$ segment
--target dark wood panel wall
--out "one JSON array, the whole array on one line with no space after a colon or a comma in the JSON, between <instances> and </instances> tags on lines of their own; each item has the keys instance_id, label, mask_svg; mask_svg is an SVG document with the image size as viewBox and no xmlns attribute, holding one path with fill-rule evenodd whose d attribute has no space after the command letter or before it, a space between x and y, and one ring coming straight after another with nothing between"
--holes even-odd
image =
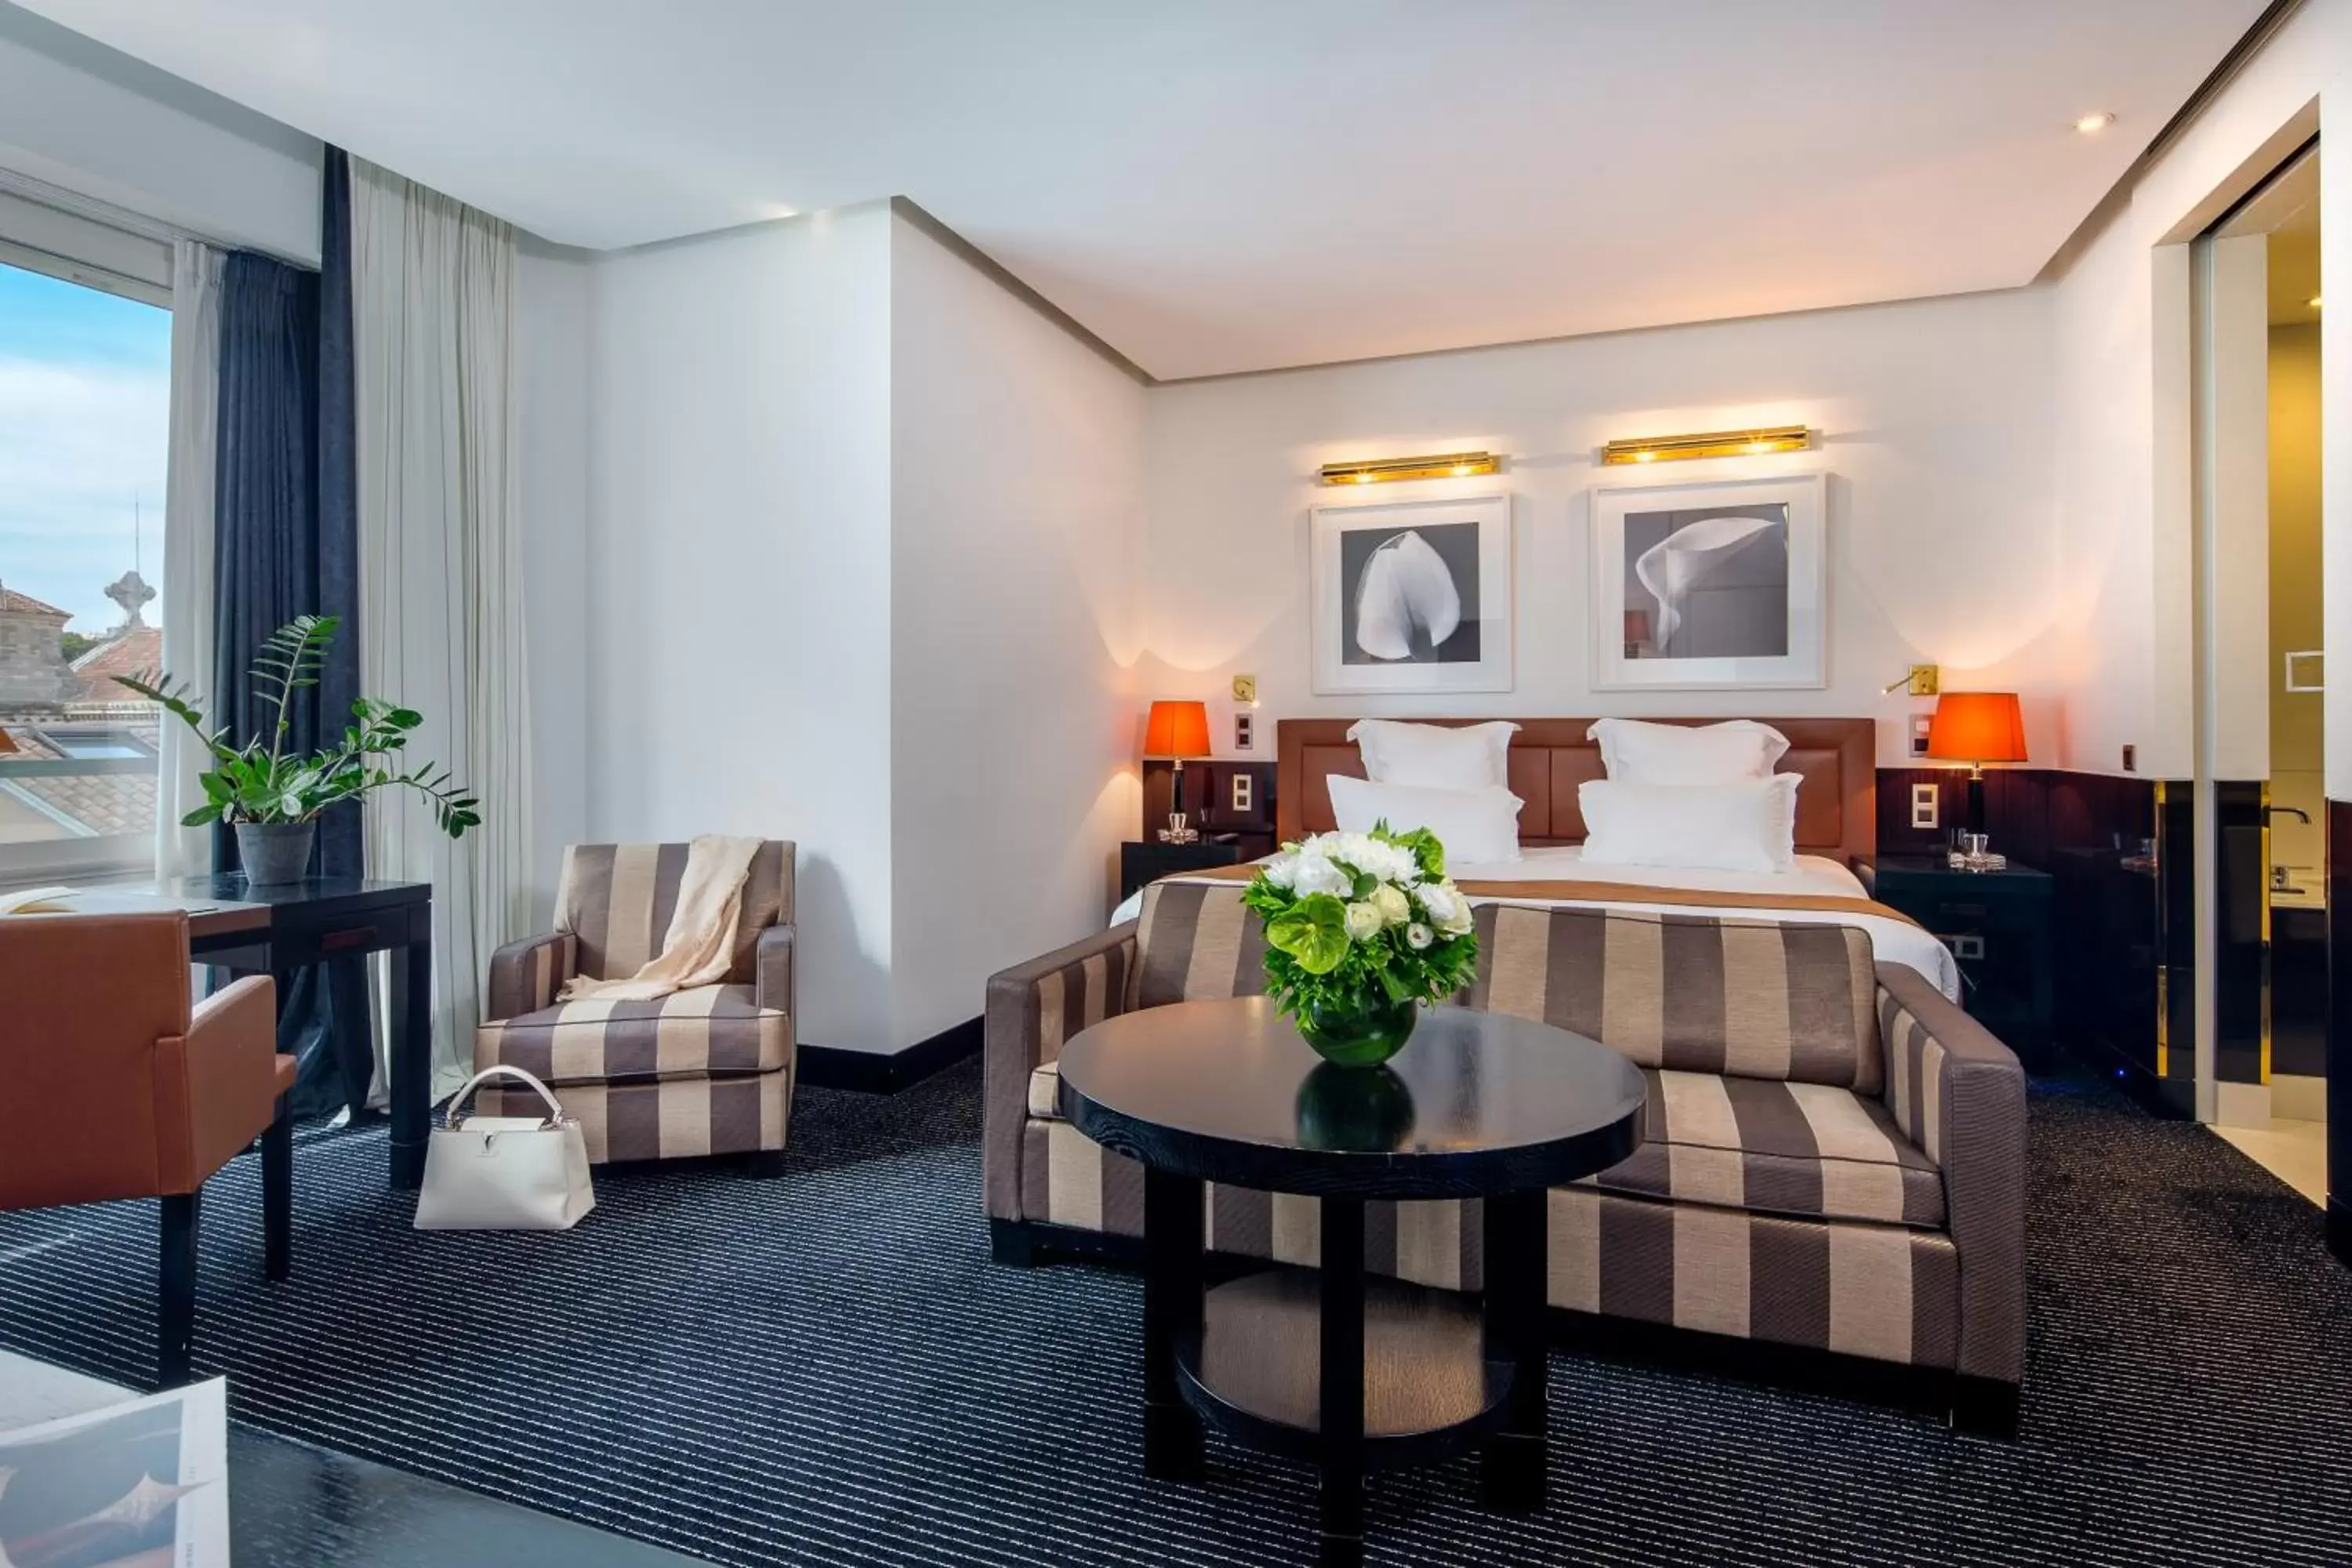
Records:
<instances>
[{"instance_id":1,"label":"dark wood panel wall","mask_svg":"<svg viewBox=\"0 0 2352 1568\"><path fill-rule=\"evenodd\" d=\"M2074 1051L2113 1068L2141 1100L2173 1114L2193 1113L2194 909L2192 830L2187 787L2157 781L2037 769L1986 770L1986 827L1992 848L2051 874L2058 886L2058 1027ZM1884 853L1931 853L1941 850L1966 820L1967 771L1945 766L1879 770L1879 842ZM1939 826L1927 830L1910 824L1915 784L1937 789Z\"/></svg>"},{"instance_id":2,"label":"dark wood panel wall","mask_svg":"<svg viewBox=\"0 0 2352 1568\"><path fill-rule=\"evenodd\" d=\"M1273 852L1276 817L1276 763L1272 761L1212 759L1188 763L1184 769L1184 798L1187 816L1204 835L1235 834L1248 858ZM1165 822L1171 808L1174 769L1167 761L1147 760L1141 765L1142 807L1139 837L1148 841ZM1236 806L1235 775L1247 776L1247 806Z\"/></svg>"}]
</instances>

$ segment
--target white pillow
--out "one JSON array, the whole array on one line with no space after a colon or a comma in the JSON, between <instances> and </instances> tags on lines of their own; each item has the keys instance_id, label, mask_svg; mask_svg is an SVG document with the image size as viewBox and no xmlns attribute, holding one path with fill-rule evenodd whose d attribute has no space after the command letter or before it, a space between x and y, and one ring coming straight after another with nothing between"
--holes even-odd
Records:
<instances>
[{"instance_id":1,"label":"white pillow","mask_svg":"<svg viewBox=\"0 0 2352 1568\"><path fill-rule=\"evenodd\" d=\"M1587 782L1580 786L1580 803L1587 832L1580 858L1585 866L1618 865L1780 873L1793 868L1795 804L1801 774L1778 774L1769 778L1709 785L1664 785L1635 784L1614 779Z\"/></svg>"},{"instance_id":2,"label":"white pillow","mask_svg":"<svg viewBox=\"0 0 2352 1568\"><path fill-rule=\"evenodd\" d=\"M1591 725L1586 737L1598 742L1607 777L1613 781L1681 786L1703 785L1770 777L1775 765L1790 748L1789 741L1776 730L1754 721L1734 721L1701 727L1657 723L1624 719L1602 719Z\"/></svg>"},{"instance_id":3,"label":"white pillow","mask_svg":"<svg viewBox=\"0 0 2352 1568\"><path fill-rule=\"evenodd\" d=\"M1426 826L1444 846L1448 864L1491 864L1520 859L1517 819L1524 803L1505 788L1490 785L1465 791L1379 784L1336 774L1327 780L1338 827L1342 832L1367 832L1381 822L1399 833Z\"/></svg>"},{"instance_id":4,"label":"white pillow","mask_svg":"<svg viewBox=\"0 0 2352 1568\"><path fill-rule=\"evenodd\" d=\"M1456 727L1363 719L1351 727L1347 738L1357 742L1369 778L1375 783L1453 790L1508 785L1507 752L1510 736L1519 729L1516 723L1498 721Z\"/></svg>"}]
</instances>

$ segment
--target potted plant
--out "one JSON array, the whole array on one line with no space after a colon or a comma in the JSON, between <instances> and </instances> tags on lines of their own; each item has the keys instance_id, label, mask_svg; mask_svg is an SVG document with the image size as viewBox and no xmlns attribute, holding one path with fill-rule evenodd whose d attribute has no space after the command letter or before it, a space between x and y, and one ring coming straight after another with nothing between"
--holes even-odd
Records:
<instances>
[{"instance_id":1,"label":"potted plant","mask_svg":"<svg viewBox=\"0 0 2352 1568\"><path fill-rule=\"evenodd\" d=\"M250 678L274 712L262 733L240 747L224 729L209 729L188 688L165 675L113 678L185 722L200 740L216 765L200 776L206 801L181 819L184 826L227 821L236 830L239 857L249 884L262 886L301 881L308 865L318 816L328 807L389 785L415 789L430 798L439 826L455 839L479 823L478 803L434 763L402 771L398 764L410 733L424 721L417 711L364 697L355 701L340 745L304 755L289 752L293 693L315 685L341 617L301 616L272 633L254 659Z\"/></svg>"},{"instance_id":2,"label":"potted plant","mask_svg":"<svg viewBox=\"0 0 2352 1568\"><path fill-rule=\"evenodd\" d=\"M1264 920L1267 944L1265 967L1271 993L1310 1046L1328 1060L1344 1067L1377 1067L1403 1047L1417 1023L1419 1009L1459 991L1475 974L1477 949L1469 902L1445 876L1444 846L1426 828L1394 834L1381 822L1370 834L1326 833L1284 847L1246 886L1243 901Z\"/></svg>"}]
</instances>

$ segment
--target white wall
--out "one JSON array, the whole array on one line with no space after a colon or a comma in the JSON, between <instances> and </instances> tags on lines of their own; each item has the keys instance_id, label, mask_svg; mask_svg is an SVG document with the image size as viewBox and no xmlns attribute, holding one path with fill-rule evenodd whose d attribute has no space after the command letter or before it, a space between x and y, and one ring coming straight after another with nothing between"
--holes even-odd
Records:
<instances>
[{"instance_id":1,"label":"white wall","mask_svg":"<svg viewBox=\"0 0 2352 1568\"><path fill-rule=\"evenodd\" d=\"M595 838L680 840L703 832L761 833L798 841L800 1036L830 1047L895 1047L887 975L891 938L889 211L879 204L598 258L590 273L586 811Z\"/></svg>"},{"instance_id":2,"label":"white wall","mask_svg":"<svg viewBox=\"0 0 2352 1568\"><path fill-rule=\"evenodd\" d=\"M1265 717L1363 712L1879 714L1881 763L1905 762L1904 715L1930 704L1880 693L1914 661L1943 664L1948 684L2021 690L2035 761L2055 753L2059 689L2048 663L2056 595L2053 497L2051 298L2037 289L1588 338L1166 386L1150 394L1147 696L1223 697L1233 673L1256 673ZM1819 470L1829 473L1832 626L1827 689L1813 691L1594 693L1589 666L1589 489L1601 479L1595 451L1614 437L1792 423L1811 426L1821 445L1811 453L1607 470L1606 483L1669 482ZM1485 491L1498 485L1514 494L1517 678L1512 692L1444 699L1317 697L1309 690L1307 514L1316 505ZM1498 478L1384 485L1365 497L1322 489L1312 477L1326 461L1481 447L1509 455ZM1262 725L1258 752L1271 755L1272 728Z\"/></svg>"},{"instance_id":3,"label":"white wall","mask_svg":"<svg viewBox=\"0 0 2352 1568\"><path fill-rule=\"evenodd\" d=\"M0 0L0 165L227 245L260 249L307 265L318 264L320 145L316 140Z\"/></svg>"},{"instance_id":4,"label":"white wall","mask_svg":"<svg viewBox=\"0 0 2352 1568\"><path fill-rule=\"evenodd\" d=\"M1135 761L1139 707L1132 672L1142 645L1137 599L1143 540L1145 388L907 220L894 217L891 272L892 767L894 975L902 1044L919 1039L977 1014L988 974L1098 930L1109 903L1118 842L1133 835L1141 812Z\"/></svg>"}]
</instances>

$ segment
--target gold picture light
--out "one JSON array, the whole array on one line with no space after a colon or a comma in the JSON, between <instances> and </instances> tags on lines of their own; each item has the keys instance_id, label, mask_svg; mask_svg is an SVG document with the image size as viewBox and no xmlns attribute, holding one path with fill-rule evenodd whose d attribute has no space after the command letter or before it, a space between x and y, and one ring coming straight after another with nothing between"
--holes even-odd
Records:
<instances>
[{"instance_id":1,"label":"gold picture light","mask_svg":"<svg viewBox=\"0 0 2352 1568\"><path fill-rule=\"evenodd\" d=\"M1458 453L1324 465L1319 471L1322 484L1338 485L1466 477L1496 473L1500 465L1497 456L1484 451Z\"/></svg>"},{"instance_id":2,"label":"gold picture light","mask_svg":"<svg viewBox=\"0 0 2352 1568\"><path fill-rule=\"evenodd\" d=\"M1812 446L1811 431L1804 426L1782 426L1610 441L1602 451L1602 463L1611 465L1778 453L1809 449Z\"/></svg>"}]
</instances>

